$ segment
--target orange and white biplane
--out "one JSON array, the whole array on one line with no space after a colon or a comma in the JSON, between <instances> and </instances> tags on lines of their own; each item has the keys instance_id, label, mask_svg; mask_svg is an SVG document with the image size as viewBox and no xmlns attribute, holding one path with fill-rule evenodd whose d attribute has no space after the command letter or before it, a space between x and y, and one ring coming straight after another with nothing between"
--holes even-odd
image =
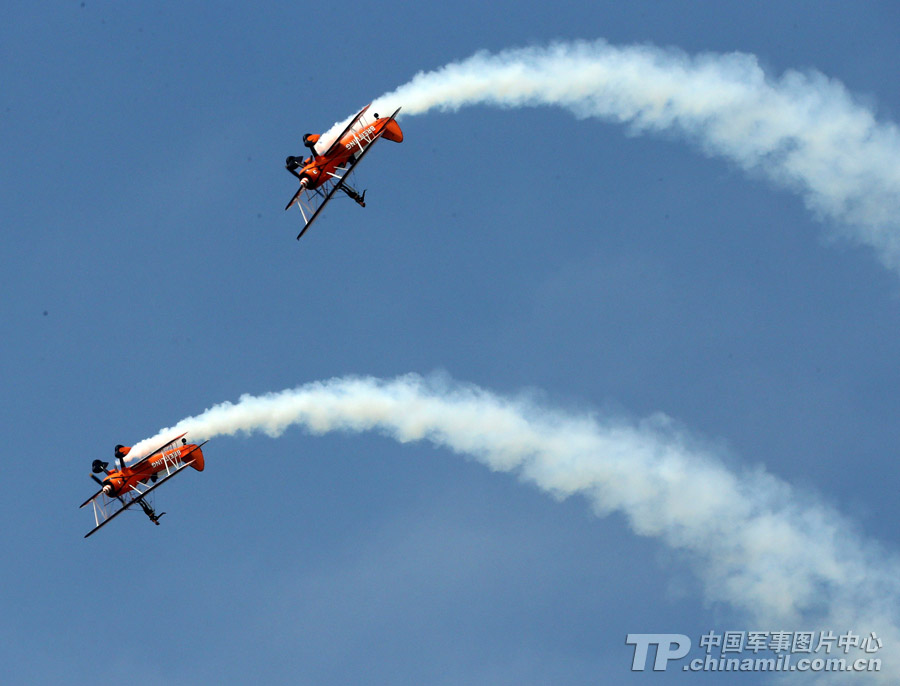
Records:
<instances>
[{"instance_id":1,"label":"orange and white biplane","mask_svg":"<svg viewBox=\"0 0 900 686\"><path fill-rule=\"evenodd\" d=\"M348 183L347 179L375 142L382 137L395 142L403 142L403 133L395 120L400 108L387 117L380 117L377 113L368 115L369 104L356 115L339 135L323 149L319 144L321 136L313 134L304 134L303 143L311 151L307 158L288 156L285 165L288 171L299 179L300 187L285 208L298 204L305 224L296 239L301 238L324 207L340 190L361 206L365 207L365 190L361 194Z\"/></svg>"},{"instance_id":2,"label":"orange and white biplane","mask_svg":"<svg viewBox=\"0 0 900 686\"><path fill-rule=\"evenodd\" d=\"M189 444L182 433L130 466L125 465L125 457L131 449L121 445L116 446L115 457L118 463L118 469L108 470L109 463L99 460L93 460L91 478L100 485L100 489L82 504L81 508L92 503L94 513L95 527L85 535L86 539L114 518L134 505L138 505L154 524L159 524L159 520L166 512L157 514L147 498L153 491L189 466L200 472L204 469L204 458L201 448L206 442L199 444ZM96 475L105 473L105 478L101 479Z\"/></svg>"}]
</instances>

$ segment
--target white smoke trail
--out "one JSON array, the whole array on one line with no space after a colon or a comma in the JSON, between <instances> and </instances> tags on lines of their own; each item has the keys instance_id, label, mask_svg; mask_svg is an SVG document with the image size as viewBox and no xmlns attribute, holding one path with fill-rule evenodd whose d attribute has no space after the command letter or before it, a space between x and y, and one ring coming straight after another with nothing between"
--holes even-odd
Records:
<instances>
[{"instance_id":1,"label":"white smoke trail","mask_svg":"<svg viewBox=\"0 0 900 686\"><path fill-rule=\"evenodd\" d=\"M833 629L836 635L849 630L865 635L874 630L885 646L877 655L886 662L879 676L886 683L896 683L900 675L900 635L898 607L900 596L900 562L856 533L852 524L838 513L759 468L741 473L726 468L721 460L662 415L640 422L567 415L543 408L526 398L508 399L474 387L409 375L386 381L370 378L339 378L262 396L243 395L237 403L221 403L133 447L132 455L139 455L173 435L187 430L192 440L259 431L278 437L288 426L299 425L316 434L332 431L379 431L401 442L424 440L474 458L495 471L512 472L559 498L582 493L599 515L617 511L624 514L637 534L659 537L672 547L686 552L695 561L709 600L730 603L763 627L781 630L787 627Z\"/></svg>"},{"instance_id":2,"label":"white smoke trail","mask_svg":"<svg viewBox=\"0 0 900 686\"><path fill-rule=\"evenodd\" d=\"M738 53L689 55L677 50L643 46L614 47L602 40L504 51L497 54L481 53L430 72L419 72L411 81L374 101L371 112L387 112L402 104L402 115L420 114L435 109L447 111L478 104L512 107L551 105L567 108L577 116L629 123L635 131L675 131L697 142L707 154L728 158L747 171L763 174L778 185L799 192L814 214L843 224L843 235L875 249L883 264L900 273L900 134L893 123L879 123L871 110L857 103L842 84L817 72L788 71L778 79L765 74L754 55ZM337 124L328 134L337 135Z\"/></svg>"}]
</instances>

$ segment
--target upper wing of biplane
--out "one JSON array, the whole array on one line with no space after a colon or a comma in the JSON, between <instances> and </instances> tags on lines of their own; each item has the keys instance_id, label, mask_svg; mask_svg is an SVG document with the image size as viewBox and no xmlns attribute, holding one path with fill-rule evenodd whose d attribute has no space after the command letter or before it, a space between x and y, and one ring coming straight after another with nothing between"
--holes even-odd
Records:
<instances>
[{"instance_id":1,"label":"upper wing of biplane","mask_svg":"<svg viewBox=\"0 0 900 686\"><path fill-rule=\"evenodd\" d=\"M161 446L148 453L142 458L130 466L134 468L146 461L150 458L164 451L186 435L187 431L171 439Z\"/></svg>"},{"instance_id":2,"label":"upper wing of biplane","mask_svg":"<svg viewBox=\"0 0 900 686\"><path fill-rule=\"evenodd\" d=\"M316 153L326 157L335 149L335 148L347 133L362 117L371 105L371 103L361 109L358 114L354 117L352 119L344 129L332 142L324 153Z\"/></svg>"},{"instance_id":3,"label":"upper wing of biplane","mask_svg":"<svg viewBox=\"0 0 900 686\"><path fill-rule=\"evenodd\" d=\"M176 460L169 459L172 466L166 465L166 476L159 480L154 484L142 490L139 485L133 486L131 492L110 498L103 494L102 490L83 503L81 507L91 502L94 507L95 527L84 536L86 539L127 509L143 500L146 496L192 464L194 460L189 459L189 455L207 443L205 441L195 447L185 455ZM178 437L161 448L149 454L148 457L157 454L180 437ZM109 506L118 501L122 505L114 510L110 510ZM102 502L98 502L97 496L101 496Z\"/></svg>"},{"instance_id":4,"label":"upper wing of biplane","mask_svg":"<svg viewBox=\"0 0 900 686\"><path fill-rule=\"evenodd\" d=\"M343 183L345 179L349 176L378 139L382 136L388 124L384 125L377 134L358 143L359 151L351 163L345 167L339 167L331 174L332 178L328 180L315 189L310 190L301 187L286 207L288 210L296 201L304 219L304 227L297 236L298 241L318 216L326 204L332 199ZM367 105L354 119L337 140L338 142L343 137L353 124L357 122L367 110ZM388 123L394 120L400 109L399 107L389 118Z\"/></svg>"},{"instance_id":5,"label":"upper wing of biplane","mask_svg":"<svg viewBox=\"0 0 900 686\"><path fill-rule=\"evenodd\" d=\"M91 496L79 506L79 509L84 507L91 502L96 498L103 492L102 488ZM100 481L94 475L90 475L96 481Z\"/></svg>"}]
</instances>

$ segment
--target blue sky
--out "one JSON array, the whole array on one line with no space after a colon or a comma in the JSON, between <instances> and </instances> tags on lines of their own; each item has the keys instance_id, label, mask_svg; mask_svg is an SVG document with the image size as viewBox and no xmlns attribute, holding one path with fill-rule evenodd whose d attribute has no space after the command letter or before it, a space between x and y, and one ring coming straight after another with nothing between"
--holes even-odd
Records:
<instances>
[{"instance_id":1,"label":"blue sky","mask_svg":"<svg viewBox=\"0 0 900 686\"><path fill-rule=\"evenodd\" d=\"M403 118L404 143L381 143L359 169L368 207L337 201L298 244L299 215L281 210L296 188L282 161L301 152L302 133L321 131L414 76L475 53L582 39L678 48L688 53L752 52L771 75L812 68L844 84L882 123L900 120L898 9L893 3L489 3L353 8L332 5L103 3L89 0L43 6L11 2L0 27L1 213L6 243L0 261L3 336L5 561L0 570L0 652L9 683L96 683L125 677L138 684L248 683L501 684L685 683L687 674L632 673L626 633L794 629L754 625L733 606L708 600L690 556L634 531L619 512L598 519L581 496L556 501L532 485L424 443L400 444L374 433L216 438L207 447L207 471L180 477L160 491L156 504L169 513L158 528L130 513L87 542L89 515L76 507L91 491L90 462L220 402L338 376L442 372L501 394L533 392L550 408L636 418L663 412L710 445L735 470L758 466L845 514L864 538L896 552L896 502L898 274L882 266L873 250L836 237L841 228L809 212L801 198L671 132L646 134L551 107L503 109L480 106ZM743 673L732 682L769 683Z\"/></svg>"}]
</instances>

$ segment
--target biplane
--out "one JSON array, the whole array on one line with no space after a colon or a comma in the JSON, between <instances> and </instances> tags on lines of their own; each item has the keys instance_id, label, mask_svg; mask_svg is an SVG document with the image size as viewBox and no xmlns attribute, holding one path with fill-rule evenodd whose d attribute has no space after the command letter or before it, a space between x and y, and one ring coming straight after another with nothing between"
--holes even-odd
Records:
<instances>
[{"instance_id":1,"label":"biplane","mask_svg":"<svg viewBox=\"0 0 900 686\"><path fill-rule=\"evenodd\" d=\"M332 142L322 140L320 135L306 133L303 137L303 143L311 153L305 158L290 156L286 158L285 168L300 180L300 187L284 209L288 210L296 203L303 215L304 225L297 237L298 241L308 229L328 202L340 191L365 208L365 191L360 193L348 183L348 178L376 141L382 137L395 142L403 142L403 133L395 120L400 108L387 117L380 117L377 113L367 115L369 104L359 112Z\"/></svg>"},{"instance_id":2,"label":"biplane","mask_svg":"<svg viewBox=\"0 0 900 686\"><path fill-rule=\"evenodd\" d=\"M118 469L109 470L109 463L98 459L93 461L91 477L101 488L83 503L81 509L90 503L93 507L95 526L85 535L86 539L123 512L137 504L156 526L165 512L157 514L147 496L189 466L201 472L204 468L204 457L201 448L206 442L198 444L186 443L185 434L181 434L129 466L125 464L125 458L131 449L120 444L115 447L115 458L118 463ZM102 479L96 475L105 474Z\"/></svg>"}]
</instances>

